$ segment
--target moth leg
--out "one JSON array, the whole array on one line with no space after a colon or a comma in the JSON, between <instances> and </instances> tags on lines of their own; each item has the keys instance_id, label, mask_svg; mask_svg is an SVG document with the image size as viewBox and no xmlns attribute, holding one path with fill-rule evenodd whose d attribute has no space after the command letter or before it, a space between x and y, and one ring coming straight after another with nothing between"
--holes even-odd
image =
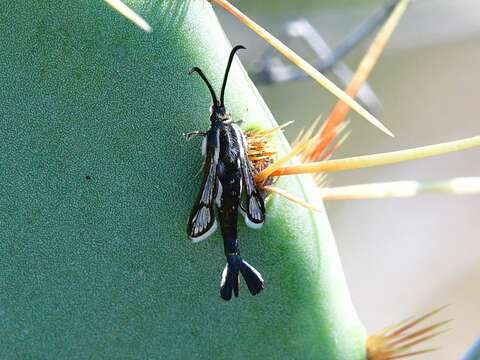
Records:
<instances>
[{"instance_id":1,"label":"moth leg","mask_svg":"<svg viewBox=\"0 0 480 360\"><path fill-rule=\"evenodd\" d=\"M192 131L194 132L183 133L183 135L186 139L187 141L192 139L193 138L198 136L202 136L202 137L206 136L207 132L203 131Z\"/></svg>"},{"instance_id":2,"label":"moth leg","mask_svg":"<svg viewBox=\"0 0 480 360\"><path fill-rule=\"evenodd\" d=\"M248 112L248 108L246 108L246 110L240 119L237 120L233 120L233 118L227 119L229 120L224 121L225 124L234 124L238 126L240 126L245 122L246 116Z\"/></svg>"},{"instance_id":3,"label":"moth leg","mask_svg":"<svg viewBox=\"0 0 480 360\"><path fill-rule=\"evenodd\" d=\"M247 108L246 108L242 116L239 120L233 121L232 123L237 125L240 126L244 123L247 117L249 109Z\"/></svg>"},{"instance_id":4,"label":"moth leg","mask_svg":"<svg viewBox=\"0 0 480 360\"><path fill-rule=\"evenodd\" d=\"M199 169L194 176L194 178L198 177L202 172L203 168L203 164Z\"/></svg>"},{"instance_id":5,"label":"moth leg","mask_svg":"<svg viewBox=\"0 0 480 360\"><path fill-rule=\"evenodd\" d=\"M245 120L241 119L236 120L230 119L223 122L226 124L234 124L238 126L240 126L245 122L243 121Z\"/></svg>"}]
</instances>

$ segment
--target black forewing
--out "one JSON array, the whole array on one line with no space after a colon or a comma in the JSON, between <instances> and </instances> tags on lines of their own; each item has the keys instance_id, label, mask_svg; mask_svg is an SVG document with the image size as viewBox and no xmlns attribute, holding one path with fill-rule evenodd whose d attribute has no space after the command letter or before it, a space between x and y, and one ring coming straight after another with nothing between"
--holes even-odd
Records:
<instances>
[{"instance_id":1,"label":"black forewing","mask_svg":"<svg viewBox=\"0 0 480 360\"><path fill-rule=\"evenodd\" d=\"M206 239L215 231L216 225L214 205L217 189L217 167L219 152L218 135L218 131L211 130L207 132L205 158L204 160L202 184L195 203L193 207L188 221L187 230L189 238L193 241L200 241Z\"/></svg>"},{"instance_id":2,"label":"black forewing","mask_svg":"<svg viewBox=\"0 0 480 360\"><path fill-rule=\"evenodd\" d=\"M235 130L239 142L240 152L240 164L242 176L242 180L246 196L245 213L247 225L254 228L258 228L262 226L265 220L265 212L264 201L256 187L252 173L251 166L248 157L248 146L244 135L241 129L235 124L231 124Z\"/></svg>"}]
</instances>

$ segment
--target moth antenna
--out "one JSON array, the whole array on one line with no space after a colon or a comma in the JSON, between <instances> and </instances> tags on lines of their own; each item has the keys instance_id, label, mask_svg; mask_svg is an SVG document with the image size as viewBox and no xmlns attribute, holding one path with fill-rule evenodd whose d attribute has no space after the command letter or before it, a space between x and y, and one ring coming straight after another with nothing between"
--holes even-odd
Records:
<instances>
[{"instance_id":1,"label":"moth antenna","mask_svg":"<svg viewBox=\"0 0 480 360\"><path fill-rule=\"evenodd\" d=\"M232 49L230 54L229 57L225 73L223 83L221 90L221 106L224 106L224 95L227 82L227 80L231 65L235 54L238 50L242 49L246 49L245 47L241 45L237 45Z\"/></svg>"},{"instance_id":2,"label":"moth antenna","mask_svg":"<svg viewBox=\"0 0 480 360\"><path fill-rule=\"evenodd\" d=\"M218 101L215 93L210 83L200 68L196 67L194 67L189 71L189 75L190 75L194 72L197 72L200 76L207 86L211 94L213 105L216 106L218 105Z\"/></svg>"}]
</instances>

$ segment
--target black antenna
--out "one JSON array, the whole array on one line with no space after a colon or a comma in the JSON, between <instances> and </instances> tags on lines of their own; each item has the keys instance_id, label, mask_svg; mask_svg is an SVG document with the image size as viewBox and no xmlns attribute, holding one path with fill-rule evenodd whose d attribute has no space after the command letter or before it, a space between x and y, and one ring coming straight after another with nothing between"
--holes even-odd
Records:
<instances>
[{"instance_id":1,"label":"black antenna","mask_svg":"<svg viewBox=\"0 0 480 360\"><path fill-rule=\"evenodd\" d=\"M190 75L194 72L197 72L206 84L211 94L213 103L214 106L218 106L218 101L215 93L211 85L204 74L201 69L197 67L193 67L189 72L189 76Z\"/></svg>"},{"instance_id":2,"label":"black antenna","mask_svg":"<svg viewBox=\"0 0 480 360\"><path fill-rule=\"evenodd\" d=\"M245 47L241 45L236 45L231 51L228 61L225 73L222 87L221 92L221 106L224 106L224 95L228 76L233 59L236 52L237 51L241 49L246 49Z\"/></svg>"}]
</instances>

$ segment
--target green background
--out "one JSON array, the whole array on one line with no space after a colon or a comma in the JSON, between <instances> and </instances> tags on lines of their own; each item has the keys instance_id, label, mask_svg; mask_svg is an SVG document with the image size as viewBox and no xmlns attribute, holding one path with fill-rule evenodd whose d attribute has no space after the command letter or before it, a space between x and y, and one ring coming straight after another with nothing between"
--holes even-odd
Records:
<instances>
[{"instance_id":1,"label":"green background","mask_svg":"<svg viewBox=\"0 0 480 360\"><path fill-rule=\"evenodd\" d=\"M240 298L228 303L219 299L218 288L225 259L219 234L200 244L193 244L186 238L186 221L201 179L196 174L201 166L200 142L186 142L181 133L208 127L209 94L198 78L186 75L190 66L201 66L218 89L230 47L207 2L128 1L153 26L154 32L147 35L100 1L68 2L11 2L0 14L1 51L0 142L0 359L251 359L256 358L297 359L320 358L364 359L364 331L352 307L325 212L316 215L278 198L268 204L267 223L260 232L239 225L243 257L260 270L266 280L266 290L257 297L251 297L242 285ZM237 119L248 108L247 124L261 127L274 125L271 115L239 64L234 65L229 82L226 102ZM311 179L283 179L279 185L298 195L315 195Z\"/></svg>"}]
</instances>

